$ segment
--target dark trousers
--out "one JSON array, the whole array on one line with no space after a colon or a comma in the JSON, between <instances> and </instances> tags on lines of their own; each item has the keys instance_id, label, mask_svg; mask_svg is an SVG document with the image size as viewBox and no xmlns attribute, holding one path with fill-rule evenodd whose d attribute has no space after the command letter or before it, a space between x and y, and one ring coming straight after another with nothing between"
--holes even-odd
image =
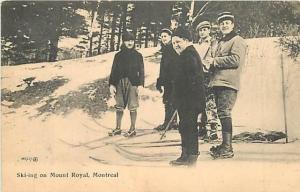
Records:
<instances>
[{"instance_id":1,"label":"dark trousers","mask_svg":"<svg viewBox=\"0 0 300 192\"><path fill-rule=\"evenodd\" d=\"M168 103L164 103L165 109L165 115L164 124L167 125L175 111L176 110L173 104L171 103L173 102L166 102ZM178 123L177 122L177 117L176 115L171 123L171 125L174 124Z\"/></svg>"},{"instance_id":2,"label":"dark trousers","mask_svg":"<svg viewBox=\"0 0 300 192\"><path fill-rule=\"evenodd\" d=\"M217 112L219 117L221 121L222 127L222 132L232 133L232 121L231 112L233 108L236 101L237 95L237 90L225 87L214 87L214 91L217 108Z\"/></svg>"},{"instance_id":3,"label":"dark trousers","mask_svg":"<svg viewBox=\"0 0 300 192\"><path fill-rule=\"evenodd\" d=\"M170 83L164 86L164 90L163 101L165 109L165 115L164 124L167 124L170 120L176 109L174 103L174 98L173 100L174 94L173 90L174 92L173 85ZM177 116L175 116L172 122L173 124L177 123Z\"/></svg>"},{"instance_id":4,"label":"dark trousers","mask_svg":"<svg viewBox=\"0 0 300 192\"><path fill-rule=\"evenodd\" d=\"M197 122L198 112L194 110L187 110L179 107L178 110L179 120L180 118L179 125L179 132L181 136L181 143L183 148L186 148L187 154L192 155L197 155L199 150L198 149L198 137Z\"/></svg>"}]
</instances>

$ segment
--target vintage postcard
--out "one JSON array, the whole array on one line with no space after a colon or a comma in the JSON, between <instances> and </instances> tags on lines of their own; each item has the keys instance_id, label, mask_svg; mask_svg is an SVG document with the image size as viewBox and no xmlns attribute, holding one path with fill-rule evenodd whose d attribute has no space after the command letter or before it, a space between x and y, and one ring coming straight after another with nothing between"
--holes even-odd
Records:
<instances>
[{"instance_id":1,"label":"vintage postcard","mask_svg":"<svg viewBox=\"0 0 300 192\"><path fill-rule=\"evenodd\" d=\"M212 192L295 192L300 190L300 83L300 3L296 1L101 1L1 1L1 155L2 159L1 192L75 192L79 191L140 192L193 192L197 191Z\"/></svg>"}]
</instances>

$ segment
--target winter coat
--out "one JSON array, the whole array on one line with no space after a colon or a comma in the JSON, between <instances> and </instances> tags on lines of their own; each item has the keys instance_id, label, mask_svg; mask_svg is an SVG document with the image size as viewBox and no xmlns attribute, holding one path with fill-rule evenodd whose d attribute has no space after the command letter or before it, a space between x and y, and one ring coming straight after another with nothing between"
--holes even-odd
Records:
<instances>
[{"instance_id":1,"label":"winter coat","mask_svg":"<svg viewBox=\"0 0 300 192\"><path fill-rule=\"evenodd\" d=\"M168 44L168 45L163 46L161 50L162 52L162 56L160 64L160 71L159 75L158 82L161 86L164 86L174 81L175 71L174 66L179 56L175 51L173 48L172 44Z\"/></svg>"},{"instance_id":2,"label":"winter coat","mask_svg":"<svg viewBox=\"0 0 300 192\"><path fill-rule=\"evenodd\" d=\"M161 87L162 86L164 87L163 102L165 103L172 100L173 92L174 81L176 73L176 66L179 55L177 54L173 48L172 44L171 43L167 45L163 45L161 50L162 54L162 56L160 64L160 70L159 77L157 80L157 88Z\"/></svg>"},{"instance_id":3,"label":"winter coat","mask_svg":"<svg viewBox=\"0 0 300 192\"><path fill-rule=\"evenodd\" d=\"M122 78L129 78L130 82L133 86L144 86L144 64L142 55L137 51L134 49L128 49L127 47L123 46L122 46L121 51L117 52L114 58L110 76L109 79L109 85L112 85L117 86L119 82Z\"/></svg>"},{"instance_id":4,"label":"winter coat","mask_svg":"<svg viewBox=\"0 0 300 192\"><path fill-rule=\"evenodd\" d=\"M205 99L204 76L202 63L200 57L195 48L191 45L186 48L180 55L178 61L178 68L176 77L175 82L175 107L184 110L194 110L199 113L205 110Z\"/></svg>"},{"instance_id":5,"label":"winter coat","mask_svg":"<svg viewBox=\"0 0 300 192\"><path fill-rule=\"evenodd\" d=\"M213 60L213 66L212 70L213 72L211 80L209 84L210 87L220 87L218 86L233 88L231 89L239 90L240 82L240 76L245 60L247 46L245 40L234 32L227 35L220 40L216 49L214 61Z\"/></svg>"}]
</instances>

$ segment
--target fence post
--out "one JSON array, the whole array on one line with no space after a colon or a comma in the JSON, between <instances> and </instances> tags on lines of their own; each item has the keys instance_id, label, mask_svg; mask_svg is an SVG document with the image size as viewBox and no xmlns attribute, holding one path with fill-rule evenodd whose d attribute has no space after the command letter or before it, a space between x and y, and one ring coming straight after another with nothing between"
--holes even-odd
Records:
<instances>
[{"instance_id":1,"label":"fence post","mask_svg":"<svg viewBox=\"0 0 300 192\"><path fill-rule=\"evenodd\" d=\"M284 68L283 61L283 55L281 52L280 59L281 67L282 71L281 69L282 73L282 86L283 102L284 118L285 133L286 135L286 143L288 143L288 137L287 122L286 106L286 95L285 82L284 84L285 80Z\"/></svg>"}]
</instances>

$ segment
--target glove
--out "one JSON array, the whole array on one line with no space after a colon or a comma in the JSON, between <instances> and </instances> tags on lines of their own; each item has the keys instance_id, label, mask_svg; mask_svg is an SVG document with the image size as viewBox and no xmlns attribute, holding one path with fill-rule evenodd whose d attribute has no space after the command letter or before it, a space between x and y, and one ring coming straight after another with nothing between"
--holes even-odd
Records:
<instances>
[{"instance_id":1,"label":"glove","mask_svg":"<svg viewBox=\"0 0 300 192\"><path fill-rule=\"evenodd\" d=\"M158 86L157 84L156 88L161 94L163 91L162 86Z\"/></svg>"},{"instance_id":2,"label":"glove","mask_svg":"<svg viewBox=\"0 0 300 192\"><path fill-rule=\"evenodd\" d=\"M111 85L110 84L109 90L110 88L110 93L111 95L115 95L116 94L116 90L115 86Z\"/></svg>"},{"instance_id":3,"label":"glove","mask_svg":"<svg viewBox=\"0 0 300 192\"><path fill-rule=\"evenodd\" d=\"M206 65L209 66L213 65L214 61L214 58L206 58L205 61Z\"/></svg>"},{"instance_id":4,"label":"glove","mask_svg":"<svg viewBox=\"0 0 300 192\"><path fill-rule=\"evenodd\" d=\"M203 66L203 70L204 72L208 72L210 68L210 64L207 64L209 63L205 60L202 61Z\"/></svg>"},{"instance_id":5,"label":"glove","mask_svg":"<svg viewBox=\"0 0 300 192\"><path fill-rule=\"evenodd\" d=\"M156 88L161 94L163 92L161 82L159 78L158 77L156 84Z\"/></svg>"},{"instance_id":6,"label":"glove","mask_svg":"<svg viewBox=\"0 0 300 192\"><path fill-rule=\"evenodd\" d=\"M213 74L214 73L216 69L214 65L211 65L208 72L210 73L208 74Z\"/></svg>"}]
</instances>

